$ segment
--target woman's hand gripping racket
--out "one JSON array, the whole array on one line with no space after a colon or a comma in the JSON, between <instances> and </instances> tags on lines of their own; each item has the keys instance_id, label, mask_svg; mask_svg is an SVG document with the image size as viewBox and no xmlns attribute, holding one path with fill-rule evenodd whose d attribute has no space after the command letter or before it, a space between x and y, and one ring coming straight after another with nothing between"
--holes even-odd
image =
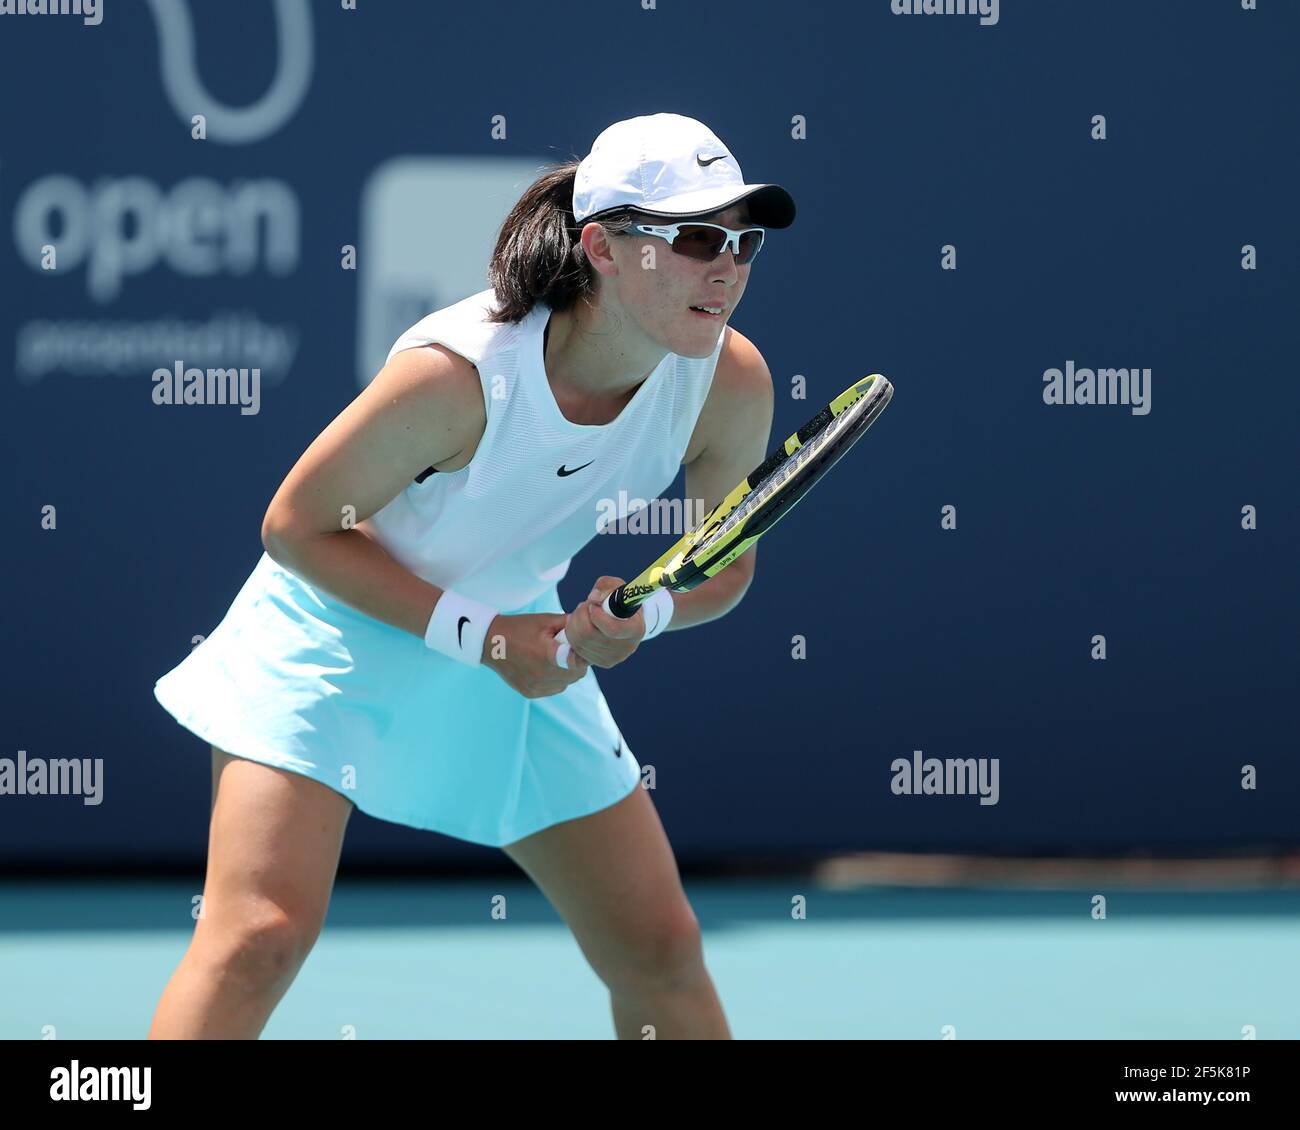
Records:
<instances>
[{"instance_id":1,"label":"woman's hand gripping racket","mask_svg":"<svg viewBox=\"0 0 1300 1130\"><path fill-rule=\"evenodd\" d=\"M601 605L608 614L624 619L635 616L638 606L661 587L677 592L688 592L729 565L791 509L864 433L888 404L894 391L890 382L880 374L872 374L855 383L780 445L697 525L635 579L612 591ZM563 629L557 634L556 664L565 668L571 648Z\"/></svg>"}]
</instances>

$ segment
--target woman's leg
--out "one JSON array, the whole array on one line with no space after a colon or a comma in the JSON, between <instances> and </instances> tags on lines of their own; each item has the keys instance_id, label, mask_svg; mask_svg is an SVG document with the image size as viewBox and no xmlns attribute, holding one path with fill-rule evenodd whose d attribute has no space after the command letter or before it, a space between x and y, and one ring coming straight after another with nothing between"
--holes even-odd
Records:
<instances>
[{"instance_id":1,"label":"woman's leg","mask_svg":"<svg viewBox=\"0 0 1300 1130\"><path fill-rule=\"evenodd\" d=\"M312 948L324 920L352 804L346 797L309 778L231 756L212 748L213 801L202 912L189 947L158 1003L148 1038L256 1038Z\"/></svg>"},{"instance_id":2,"label":"woman's leg","mask_svg":"<svg viewBox=\"0 0 1300 1130\"><path fill-rule=\"evenodd\" d=\"M535 882L570 927L589 964L610 990L616 1033L620 1039L671 1038L731 1038L727 1022L703 960L699 926L683 890L675 859L649 795L639 786L625 800L589 816L563 822L507 846L503 849Z\"/></svg>"}]
</instances>

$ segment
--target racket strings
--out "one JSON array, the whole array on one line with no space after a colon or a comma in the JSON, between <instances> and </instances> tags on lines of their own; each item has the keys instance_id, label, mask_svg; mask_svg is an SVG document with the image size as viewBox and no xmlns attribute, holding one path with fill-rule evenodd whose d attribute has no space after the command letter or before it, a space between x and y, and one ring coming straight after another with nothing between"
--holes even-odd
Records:
<instances>
[{"instance_id":1,"label":"racket strings","mask_svg":"<svg viewBox=\"0 0 1300 1130\"><path fill-rule=\"evenodd\" d=\"M834 417L810 440L805 442L773 471L768 474L700 547L702 549L714 542L725 538L729 532L759 509L833 439L858 419L868 406L868 398L864 397Z\"/></svg>"}]
</instances>

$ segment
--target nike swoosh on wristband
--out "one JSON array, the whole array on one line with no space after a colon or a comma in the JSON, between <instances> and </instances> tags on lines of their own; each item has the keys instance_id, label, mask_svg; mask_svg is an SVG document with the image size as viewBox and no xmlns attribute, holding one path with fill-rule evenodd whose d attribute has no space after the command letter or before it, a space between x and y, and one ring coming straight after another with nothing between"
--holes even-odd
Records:
<instances>
[{"instance_id":1,"label":"nike swoosh on wristband","mask_svg":"<svg viewBox=\"0 0 1300 1130\"><path fill-rule=\"evenodd\" d=\"M466 624L471 622L469 617L462 616L459 620L457 628L458 640L458 646L463 647L462 634L463 626Z\"/></svg>"},{"instance_id":2,"label":"nike swoosh on wristband","mask_svg":"<svg viewBox=\"0 0 1300 1130\"><path fill-rule=\"evenodd\" d=\"M594 463L594 459L588 463L572 469L568 469L562 464L560 468L557 471L557 475L561 477L566 477Z\"/></svg>"}]
</instances>

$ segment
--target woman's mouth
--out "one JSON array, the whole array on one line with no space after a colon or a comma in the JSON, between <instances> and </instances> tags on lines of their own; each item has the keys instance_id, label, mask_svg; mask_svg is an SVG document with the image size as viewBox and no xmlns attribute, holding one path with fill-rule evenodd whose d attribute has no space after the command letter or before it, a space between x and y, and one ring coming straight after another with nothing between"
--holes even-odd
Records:
<instances>
[{"instance_id":1,"label":"woman's mouth","mask_svg":"<svg viewBox=\"0 0 1300 1130\"><path fill-rule=\"evenodd\" d=\"M720 319L722 312L722 307L707 307L693 306L689 309L699 316L715 320Z\"/></svg>"}]
</instances>

